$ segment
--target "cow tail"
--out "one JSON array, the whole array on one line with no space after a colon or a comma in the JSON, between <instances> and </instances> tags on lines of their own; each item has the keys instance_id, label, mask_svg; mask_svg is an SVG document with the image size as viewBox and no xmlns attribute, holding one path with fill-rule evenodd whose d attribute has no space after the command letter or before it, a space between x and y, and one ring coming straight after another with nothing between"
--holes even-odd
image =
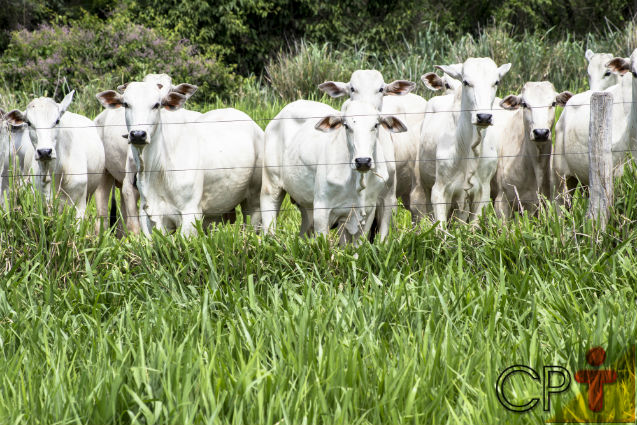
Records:
<instances>
[{"instance_id":1,"label":"cow tail","mask_svg":"<svg viewBox=\"0 0 637 425\"><path fill-rule=\"evenodd\" d=\"M111 192L111 197L110 218L109 223L111 228L115 227L117 220L117 208L115 192L115 186L113 186Z\"/></svg>"}]
</instances>

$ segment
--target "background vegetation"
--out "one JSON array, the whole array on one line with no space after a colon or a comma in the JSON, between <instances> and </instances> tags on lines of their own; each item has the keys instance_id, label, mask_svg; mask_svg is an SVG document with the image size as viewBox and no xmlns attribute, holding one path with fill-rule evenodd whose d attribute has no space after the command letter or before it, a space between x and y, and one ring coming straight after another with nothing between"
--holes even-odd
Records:
<instances>
[{"instance_id":1,"label":"background vegetation","mask_svg":"<svg viewBox=\"0 0 637 425\"><path fill-rule=\"evenodd\" d=\"M523 216L503 225L489 208L478 229L456 224L439 233L428 220L413 230L405 211L399 210L388 242L340 249L332 237L309 240L298 238L299 213L286 202L276 237L262 237L233 224L203 230L192 239L154 234L152 240L93 234L91 219L77 225L70 210L54 214L28 186L12 192L7 209L0 211L0 423L520 423L545 423L540 406L528 415L510 414L498 403L493 386L501 370L515 363L540 368L553 363L575 370L584 366L586 349L600 344L613 356L634 344L637 327L635 253L637 249L637 173L630 166L618 182L613 216L605 234L597 231L584 219L586 199L576 195L573 209L560 216L549 206L536 218ZM229 104L245 111L264 127L287 101L301 97L319 98L315 85L327 79L347 80L352 70L362 67L381 69L386 79L407 78L416 81L436 63L456 63L471 55L492 56L498 63L513 62L498 95L516 92L526 80L550 79L560 91L586 89L585 48L627 56L637 45L631 3L536 0L521 2L381 2L239 1L27 1L0 6L2 29L0 107L22 109L35 94L60 97L71 88L79 89L70 110L93 117L100 111L94 93L151 72L168 71L178 82L187 81L203 87L188 104L201 111ZM530 380L512 381L511 395L522 401L539 396L542 388ZM558 408L582 387L572 384L570 392L553 399Z\"/></svg>"}]
</instances>

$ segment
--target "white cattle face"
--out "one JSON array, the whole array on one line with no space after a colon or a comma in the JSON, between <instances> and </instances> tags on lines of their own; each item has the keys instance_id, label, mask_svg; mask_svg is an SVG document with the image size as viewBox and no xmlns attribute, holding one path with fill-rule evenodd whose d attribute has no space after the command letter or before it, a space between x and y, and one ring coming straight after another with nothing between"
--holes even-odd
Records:
<instances>
[{"instance_id":1,"label":"white cattle face","mask_svg":"<svg viewBox=\"0 0 637 425\"><path fill-rule=\"evenodd\" d=\"M403 95L408 93L415 87L415 83L404 80L397 80L387 84L385 83L381 73L375 70L357 70L352 75L349 83L329 81L323 83L318 86L320 90L324 91L332 97L340 97L347 94L353 100L366 102L370 104L380 111L382 107L383 96L388 95Z\"/></svg>"},{"instance_id":2,"label":"white cattle face","mask_svg":"<svg viewBox=\"0 0 637 425\"><path fill-rule=\"evenodd\" d=\"M377 151L379 128L380 124L390 132L398 133L407 131L406 127L397 117L386 115L379 115L378 111L368 103L359 101L353 101L343 106L342 115L325 117L316 124L315 129L325 132L330 132L344 127L347 144L350 155L350 163L352 168L362 173L375 169L376 165L374 161Z\"/></svg>"},{"instance_id":3,"label":"white cattle face","mask_svg":"<svg viewBox=\"0 0 637 425\"><path fill-rule=\"evenodd\" d=\"M588 62L587 73L588 71L589 86L590 90L597 91L601 91L606 89L611 86L619 83L619 76L607 68L606 65L614 56L609 53L595 53L589 49L585 52L585 56Z\"/></svg>"},{"instance_id":4,"label":"white cattle face","mask_svg":"<svg viewBox=\"0 0 637 425\"><path fill-rule=\"evenodd\" d=\"M439 77L436 73L430 72L421 76L422 81L429 90L436 91L442 90L443 94L449 94L455 91L462 86L461 82L445 74L443 77Z\"/></svg>"},{"instance_id":5,"label":"white cattle face","mask_svg":"<svg viewBox=\"0 0 637 425\"><path fill-rule=\"evenodd\" d=\"M436 65L435 67L441 70L453 78L461 81L463 85L462 100L463 110L471 110L471 123L480 127L485 127L493 124L493 120L492 107L498 85L502 77L509 71L511 64L509 63L498 67L492 59L488 58L469 58L463 64L443 65Z\"/></svg>"},{"instance_id":6,"label":"white cattle face","mask_svg":"<svg viewBox=\"0 0 637 425\"><path fill-rule=\"evenodd\" d=\"M101 104L106 108L115 109L121 107L125 107L125 117L128 132L125 136L131 144L142 147L150 143L160 121L160 109L176 110L182 107L187 97L177 92L171 91L162 97L163 85L147 82L133 82L126 85L123 95L111 90L103 92L96 95ZM192 93L197 87L192 86Z\"/></svg>"},{"instance_id":7,"label":"white cattle face","mask_svg":"<svg viewBox=\"0 0 637 425\"><path fill-rule=\"evenodd\" d=\"M73 99L74 90L65 96L61 103L56 103L53 99L44 97L35 99L28 104L25 112L14 110L7 114L7 119L12 126L21 126L26 124L28 127L30 138L35 150L35 159L42 162L50 161L57 158L57 144L59 133L59 126L62 115L65 113Z\"/></svg>"},{"instance_id":8,"label":"white cattle face","mask_svg":"<svg viewBox=\"0 0 637 425\"><path fill-rule=\"evenodd\" d=\"M545 81L541 82L526 82L519 96L509 95L500 102L500 106L505 109L512 110L523 108L524 123L528 139L538 143L551 141L551 129L555 120L555 106L564 106L573 94L567 91L558 94L555 89L552 83Z\"/></svg>"}]
</instances>

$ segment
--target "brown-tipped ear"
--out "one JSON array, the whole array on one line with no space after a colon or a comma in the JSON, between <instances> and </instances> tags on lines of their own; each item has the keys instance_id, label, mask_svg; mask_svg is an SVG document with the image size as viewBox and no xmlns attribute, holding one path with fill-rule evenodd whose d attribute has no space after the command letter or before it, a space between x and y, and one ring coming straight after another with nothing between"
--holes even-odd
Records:
<instances>
[{"instance_id":1,"label":"brown-tipped ear","mask_svg":"<svg viewBox=\"0 0 637 425\"><path fill-rule=\"evenodd\" d=\"M404 95L408 93L414 89L416 85L414 82L403 80L395 80L385 86L384 91L384 95Z\"/></svg>"},{"instance_id":2,"label":"brown-tipped ear","mask_svg":"<svg viewBox=\"0 0 637 425\"><path fill-rule=\"evenodd\" d=\"M121 85L120 84L117 88L117 91L120 91L118 92L123 93L126 89L129 84L129 82L126 83Z\"/></svg>"},{"instance_id":3,"label":"brown-tipped ear","mask_svg":"<svg viewBox=\"0 0 637 425\"><path fill-rule=\"evenodd\" d=\"M509 110L514 110L519 109L520 105L521 107L522 100L520 96L512 95L508 95L500 102L500 106L504 109Z\"/></svg>"},{"instance_id":4,"label":"brown-tipped ear","mask_svg":"<svg viewBox=\"0 0 637 425\"><path fill-rule=\"evenodd\" d=\"M630 69L630 60L620 57L616 57L611 60L605 65L608 69L617 74L622 75L626 74Z\"/></svg>"},{"instance_id":5,"label":"brown-tipped ear","mask_svg":"<svg viewBox=\"0 0 637 425\"><path fill-rule=\"evenodd\" d=\"M427 88L433 91L437 91L446 89L444 80L432 71L421 76L421 79Z\"/></svg>"},{"instance_id":6,"label":"brown-tipped ear","mask_svg":"<svg viewBox=\"0 0 637 425\"><path fill-rule=\"evenodd\" d=\"M26 118L24 114L24 113L18 110L13 110L11 111L5 115L5 118L11 126L18 127L20 127L26 124Z\"/></svg>"},{"instance_id":7,"label":"brown-tipped ear","mask_svg":"<svg viewBox=\"0 0 637 425\"><path fill-rule=\"evenodd\" d=\"M328 81L319 85L318 88L322 91L326 93L330 96L335 98L340 97L348 93L349 89L349 84L341 82Z\"/></svg>"},{"instance_id":8,"label":"brown-tipped ear","mask_svg":"<svg viewBox=\"0 0 637 425\"><path fill-rule=\"evenodd\" d=\"M568 101L574 94L568 91L563 91L565 92L559 93L556 97L556 101L557 105L561 106L565 106Z\"/></svg>"},{"instance_id":9,"label":"brown-tipped ear","mask_svg":"<svg viewBox=\"0 0 637 425\"><path fill-rule=\"evenodd\" d=\"M107 90L97 94L96 97L103 107L110 109L115 109L121 107L123 104L122 98L120 94L113 90Z\"/></svg>"},{"instance_id":10,"label":"brown-tipped ear","mask_svg":"<svg viewBox=\"0 0 637 425\"><path fill-rule=\"evenodd\" d=\"M162 100L162 106L167 110L173 111L178 109L182 107L186 101L187 98L183 95L175 92L169 92Z\"/></svg>"},{"instance_id":11,"label":"brown-tipped ear","mask_svg":"<svg viewBox=\"0 0 637 425\"><path fill-rule=\"evenodd\" d=\"M343 117L339 116L330 115L323 118L315 125L315 129L324 132L329 132L337 129L341 127L343 123Z\"/></svg>"},{"instance_id":12,"label":"brown-tipped ear","mask_svg":"<svg viewBox=\"0 0 637 425\"><path fill-rule=\"evenodd\" d=\"M405 124L399 119L394 116L389 115L387 116L380 116L379 120L382 126L387 130L393 133L399 133L406 132L407 128Z\"/></svg>"},{"instance_id":13,"label":"brown-tipped ear","mask_svg":"<svg viewBox=\"0 0 637 425\"><path fill-rule=\"evenodd\" d=\"M173 86L171 90L173 92L175 92L184 95L187 99L191 97L197 90L198 88L197 86L185 83L182 83L177 86Z\"/></svg>"}]
</instances>

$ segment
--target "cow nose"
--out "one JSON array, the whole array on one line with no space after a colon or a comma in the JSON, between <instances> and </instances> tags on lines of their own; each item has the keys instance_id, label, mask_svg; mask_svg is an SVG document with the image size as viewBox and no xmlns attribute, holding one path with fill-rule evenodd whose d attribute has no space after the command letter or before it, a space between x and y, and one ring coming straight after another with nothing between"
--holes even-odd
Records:
<instances>
[{"instance_id":1,"label":"cow nose","mask_svg":"<svg viewBox=\"0 0 637 425\"><path fill-rule=\"evenodd\" d=\"M129 134L129 138L131 143L136 144L145 144L147 135L146 131L140 130L131 130Z\"/></svg>"},{"instance_id":2,"label":"cow nose","mask_svg":"<svg viewBox=\"0 0 637 425\"><path fill-rule=\"evenodd\" d=\"M49 160L51 159L52 149L50 148L44 148L40 149L37 149L38 159L41 160Z\"/></svg>"},{"instance_id":3,"label":"cow nose","mask_svg":"<svg viewBox=\"0 0 637 425\"><path fill-rule=\"evenodd\" d=\"M362 157L358 158L355 158L354 163L355 161L356 170L364 172L364 171L368 171L371 167L372 162L372 158L368 157Z\"/></svg>"},{"instance_id":4,"label":"cow nose","mask_svg":"<svg viewBox=\"0 0 637 425\"><path fill-rule=\"evenodd\" d=\"M539 141L546 141L549 139L550 131L549 129L535 129L533 130L534 140Z\"/></svg>"},{"instance_id":5,"label":"cow nose","mask_svg":"<svg viewBox=\"0 0 637 425\"><path fill-rule=\"evenodd\" d=\"M477 120L477 124L480 125L491 125L492 123L492 114L480 113L476 114Z\"/></svg>"}]
</instances>

